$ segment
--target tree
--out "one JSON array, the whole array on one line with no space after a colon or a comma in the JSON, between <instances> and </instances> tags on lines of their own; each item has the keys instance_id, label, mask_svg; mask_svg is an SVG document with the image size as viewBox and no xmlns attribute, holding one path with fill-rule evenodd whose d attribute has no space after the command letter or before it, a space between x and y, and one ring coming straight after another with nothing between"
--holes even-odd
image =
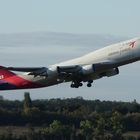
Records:
<instances>
[{"instance_id":1,"label":"tree","mask_svg":"<svg viewBox=\"0 0 140 140\"><path fill-rule=\"evenodd\" d=\"M60 134L61 133L62 125L60 121L54 120L50 125L50 132L56 134Z\"/></svg>"},{"instance_id":2,"label":"tree","mask_svg":"<svg viewBox=\"0 0 140 140\"><path fill-rule=\"evenodd\" d=\"M121 140L124 138L122 137L123 131L123 126L121 122L121 118L122 118L120 114L118 112L114 112L112 115L111 119L110 120L111 126L111 130L110 130L112 135L112 139L115 140Z\"/></svg>"},{"instance_id":3,"label":"tree","mask_svg":"<svg viewBox=\"0 0 140 140\"><path fill-rule=\"evenodd\" d=\"M84 136L85 136L86 140L92 139L90 138L93 130L93 126L91 121L87 120L84 121L81 121L80 123L80 127Z\"/></svg>"},{"instance_id":4,"label":"tree","mask_svg":"<svg viewBox=\"0 0 140 140\"><path fill-rule=\"evenodd\" d=\"M96 139L100 139L101 140L105 139L105 130L106 122L104 118L100 116L98 120L97 121L97 125L95 129L94 136Z\"/></svg>"},{"instance_id":5,"label":"tree","mask_svg":"<svg viewBox=\"0 0 140 140\"><path fill-rule=\"evenodd\" d=\"M32 102L30 97L30 93L29 92L25 92L24 95L24 112L25 114L29 114L30 110L32 106Z\"/></svg>"},{"instance_id":6,"label":"tree","mask_svg":"<svg viewBox=\"0 0 140 140\"><path fill-rule=\"evenodd\" d=\"M24 108L31 108L32 106L32 102L30 97L30 93L29 92L25 92L24 95Z\"/></svg>"}]
</instances>

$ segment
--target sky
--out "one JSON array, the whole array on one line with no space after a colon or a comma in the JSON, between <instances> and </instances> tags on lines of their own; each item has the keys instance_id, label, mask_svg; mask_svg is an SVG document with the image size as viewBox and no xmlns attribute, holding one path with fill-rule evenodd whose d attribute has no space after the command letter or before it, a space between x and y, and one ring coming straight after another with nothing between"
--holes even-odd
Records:
<instances>
[{"instance_id":1,"label":"sky","mask_svg":"<svg viewBox=\"0 0 140 140\"><path fill-rule=\"evenodd\" d=\"M69 0L29 0L0 0L0 49L1 47L0 56L0 64L8 66L44 66L79 56L114 42L128 38L140 36L140 29L139 31L140 21L139 8L140 4L140 0L116 0L118 1L112 0ZM57 86L40 89L15 91L0 91L0 95L2 95L8 99L23 99L23 93L27 91L31 92L31 96L33 99L56 98L67 98L81 96L87 99L115 100L128 101L138 100L140 102L139 88L140 78L139 74L140 68L140 62L138 62L133 64L120 68L120 75L95 81L94 86L91 88L82 87L81 89L71 89L68 84L64 84ZM52 33L49 39L46 39L46 32ZM63 92L67 90L67 94ZM53 39L49 41L51 37Z\"/></svg>"},{"instance_id":2,"label":"sky","mask_svg":"<svg viewBox=\"0 0 140 140\"><path fill-rule=\"evenodd\" d=\"M140 20L139 11L140 1L138 0L108 0L105 1L101 0L43 0L11 0L0 0L0 32L5 33L21 32L44 31L64 32L73 33L93 33L110 34L124 36L139 36L139 32Z\"/></svg>"}]
</instances>

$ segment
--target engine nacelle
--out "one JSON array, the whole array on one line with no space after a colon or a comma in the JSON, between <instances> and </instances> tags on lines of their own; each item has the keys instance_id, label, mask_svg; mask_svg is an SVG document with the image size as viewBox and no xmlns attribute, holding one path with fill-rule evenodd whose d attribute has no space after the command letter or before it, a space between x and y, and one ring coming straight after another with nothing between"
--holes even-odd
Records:
<instances>
[{"instance_id":1,"label":"engine nacelle","mask_svg":"<svg viewBox=\"0 0 140 140\"><path fill-rule=\"evenodd\" d=\"M96 71L94 71L94 66L92 65L85 65L87 66L83 66L81 70L81 73L85 75L92 74L92 73Z\"/></svg>"},{"instance_id":2,"label":"engine nacelle","mask_svg":"<svg viewBox=\"0 0 140 140\"><path fill-rule=\"evenodd\" d=\"M30 72L29 75L39 76L43 76L47 77L52 76L56 76L57 74L57 69L55 68L44 68L46 67L43 68L33 72Z\"/></svg>"},{"instance_id":3,"label":"engine nacelle","mask_svg":"<svg viewBox=\"0 0 140 140\"><path fill-rule=\"evenodd\" d=\"M57 76L58 74L57 67L51 67L53 68L48 68L47 71L47 75L50 76Z\"/></svg>"},{"instance_id":4,"label":"engine nacelle","mask_svg":"<svg viewBox=\"0 0 140 140\"><path fill-rule=\"evenodd\" d=\"M119 69L118 68L114 68L106 72L106 76L109 77L114 76L118 74L119 74Z\"/></svg>"}]
</instances>

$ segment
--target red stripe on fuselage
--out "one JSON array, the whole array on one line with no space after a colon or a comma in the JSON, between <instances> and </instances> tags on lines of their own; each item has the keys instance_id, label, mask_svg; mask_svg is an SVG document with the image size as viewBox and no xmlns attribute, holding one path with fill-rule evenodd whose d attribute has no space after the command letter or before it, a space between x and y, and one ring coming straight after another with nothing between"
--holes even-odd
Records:
<instances>
[{"instance_id":1,"label":"red stripe on fuselage","mask_svg":"<svg viewBox=\"0 0 140 140\"><path fill-rule=\"evenodd\" d=\"M5 78L4 80L9 83L13 84L14 85L18 88L38 88L43 86L38 84L32 82L32 81L27 80L17 75L13 75L13 76Z\"/></svg>"}]
</instances>

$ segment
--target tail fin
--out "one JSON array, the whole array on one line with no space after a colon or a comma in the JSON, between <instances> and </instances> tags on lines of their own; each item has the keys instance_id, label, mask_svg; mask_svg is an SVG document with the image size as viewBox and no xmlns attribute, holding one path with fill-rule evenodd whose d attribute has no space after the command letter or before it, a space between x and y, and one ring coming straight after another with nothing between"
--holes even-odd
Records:
<instances>
[{"instance_id":1,"label":"tail fin","mask_svg":"<svg viewBox=\"0 0 140 140\"><path fill-rule=\"evenodd\" d=\"M5 67L1 66L0 67L0 79L4 79L9 77L12 76L16 75L16 74L6 69Z\"/></svg>"}]
</instances>

